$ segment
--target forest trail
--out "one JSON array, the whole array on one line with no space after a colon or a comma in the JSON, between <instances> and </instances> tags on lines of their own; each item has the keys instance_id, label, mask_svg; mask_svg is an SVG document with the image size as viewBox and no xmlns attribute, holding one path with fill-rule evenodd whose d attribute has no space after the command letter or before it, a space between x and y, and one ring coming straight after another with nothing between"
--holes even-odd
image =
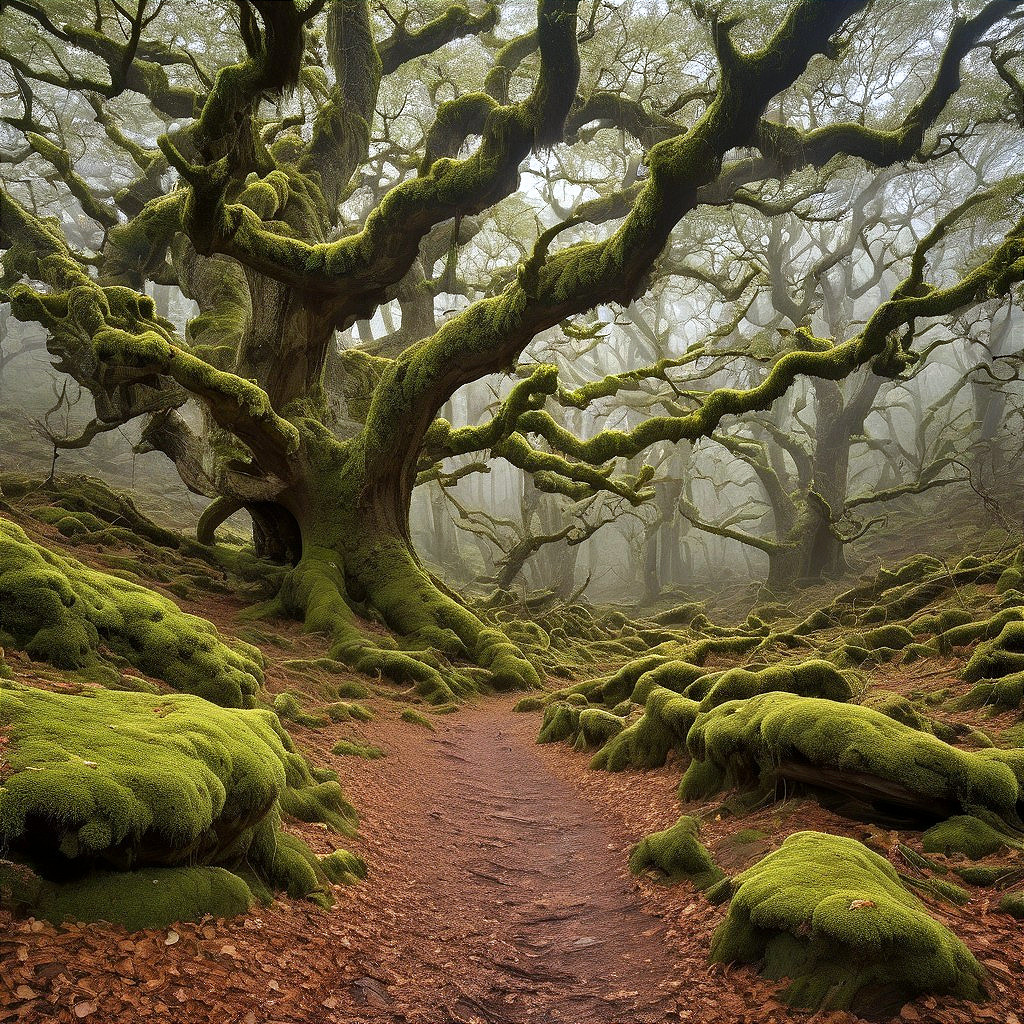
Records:
<instances>
[{"instance_id":1,"label":"forest trail","mask_svg":"<svg viewBox=\"0 0 1024 1024\"><path fill-rule=\"evenodd\" d=\"M588 800L550 770L535 746L535 717L509 714L507 702L492 699L435 720L437 732L398 722L387 737L401 741L385 760L372 763L375 793L359 800L372 875L352 894L356 903L381 901L389 932L376 954L383 969L378 978L363 978L337 994L346 1004L350 995L367 1003L352 1020L386 1020L636 1022L664 1021L676 1008L673 954L665 939L666 923L646 912L625 867L629 845Z\"/></svg>"}]
</instances>

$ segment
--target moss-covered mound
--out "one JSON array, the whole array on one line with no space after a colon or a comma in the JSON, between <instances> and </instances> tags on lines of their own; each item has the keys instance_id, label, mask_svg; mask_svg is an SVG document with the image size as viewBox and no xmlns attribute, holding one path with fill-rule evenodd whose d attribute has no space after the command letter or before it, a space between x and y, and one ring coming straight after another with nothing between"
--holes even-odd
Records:
<instances>
[{"instance_id":1,"label":"moss-covered mound","mask_svg":"<svg viewBox=\"0 0 1024 1024\"><path fill-rule=\"evenodd\" d=\"M625 723L621 717L602 708L581 707L567 700L552 702L545 710L538 739L539 743L567 741L577 750L599 748L622 731Z\"/></svg>"},{"instance_id":2,"label":"moss-covered mound","mask_svg":"<svg viewBox=\"0 0 1024 1024\"><path fill-rule=\"evenodd\" d=\"M857 802L859 813L884 819L888 815L941 819L960 813L975 814L1020 829L1024 802L1024 751L987 749L972 751L960 750L925 732L918 731L869 708L783 693L769 693L702 712L688 733L688 749L694 759L682 780L681 795L686 799L702 799L732 785L776 786L781 780Z\"/></svg>"},{"instance_id":3,"label":"moss-covered mound","mask_svg":"<svg viewBox=\"0 0 1024 1024\"><path fill-rule=\"evenodd\" d=\"M960 853L974 860L978 860L1012 846L1020 846L1014 840L988 823L970 815L957 815L933 826L925 832L922 838L923 849L927 852L948 855Z\"/></svg>"},{"instance_id":4,"label":"moss-covered mound","mask_svg":"<svg viewBox=\"0 0 1024 1024\"><path fill-rule=\"evenodd\" d=\"M0 645L23 648L32 656L67 670L132 666L182 691L196 694L225 707L249 707L262 680L262 656L258 649L239 642L229 647L210 622L182 612L172 601L150 590L90 568L72 558L59 555L33 543L20 528L0 518Z\"/></svg>"},{"instance_id":5,"label":"moss-covered mound","mask_svg":"<svg viewBox=\"0 0 1024 1024\"><path fill-rule=\"evenodd\" d=\"M1024 621L1019 621L1020 609L1012 608L1001 614L1012 613L1014 617L1004 622L998 634L979 645L964 669L963 679L977 684L961 702L963 707L977 707L989 705L1002 709L1020 709L1024 703Z\"/></svg>"},{"instance_id":6,"label":"moss-covered mound","mask_svg":"<svg viewBox=\"0 0 1024 1024\"><path fill-rule=\"evenodd\" d=\"M122 886L143 886L135 873L156 868L220 866L241 874L260 891L283 889L296 896L316 895L325 877L314 855L297 839L280 833L281 811L352 833L355 818L336 781L316 782L274 715L266 711L222 709L191 695L166 697L99 690L73 696L28 688L0 690L0 725L8 736L4 784L0 792L0 846L43 880L46 907L92 907L101 900L122 901ZM246 893L217 874L187 879L182 875L165 876L167 899L153 902L154 920L164 920L168 914L185 917L207 892L212 904L203 912L218 912L224 905L241 906ZM179 893L182 901L169 911L165 905ZM62 887L56 896L47 886L52 883Z\"/></svg>"},{"instance_id":7,"label":"moss-covered mound","mask_svg":"<svg viewBox=\"0 0 1024 1024\"><path fill-rule=\"evenodd\" d=\"M643 697L644 713L639 720L615 735L593 760L592 767L615 771L631 768L652 768L664 765L671 750L685 751L688 733L698 714L730 701L749 698L766 692L781 691L829 698L837 701L850 699L854 691L847 676L830 663L820 660L812 660L796 665L779 665L755 671L739 668L710 672L682 662L665 663L639 677L634 690L634 700ZM648 689L649 682L674 679L677 685L670 687L656 685Z\"/></svg>"},{"instance_id":8,"label":"moss-covered mound","mask_svg":"<svg viewBox=\"0 0 1024 1024\"><path fill-rule=\"evenodd\" d=\"M756 964L768 978L790 980L783 997L791 1005L808 1008L846 1009L871 1018L889 1017L909 1000L923 993L948 994L977 1001L984 997L982 969L962 942L928 913L918 899L905 889L889 862L852 839L802 831L789 837L781 848L733 879L734 893L726 919L713 936L711 962L727 963L737 961Z\"/></svg>"},{"instance_id":9,"label":"moss-covered mound","mask_svg":"<svg viewBox=\"0 0 1024 1024\"><path fill-rule=\"evenodd\" d=\"M726 877L714 862L709 852L698 839L700 824L698 819L688 815L680 818L678 822L668 829L648 835L634 849L628 862L632 873L639 874L646 870L657 870L668 882L690 881L697 889L704 890Z\"/></svg>"}]
</instances>

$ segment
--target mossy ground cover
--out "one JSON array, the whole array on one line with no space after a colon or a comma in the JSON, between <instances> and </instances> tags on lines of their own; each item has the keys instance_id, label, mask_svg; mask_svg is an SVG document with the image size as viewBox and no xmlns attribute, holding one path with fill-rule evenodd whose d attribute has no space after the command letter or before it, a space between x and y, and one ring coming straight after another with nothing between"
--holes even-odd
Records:
<instances>
[{"instance_id":1,"label":"mossy ground cover","mask_svg":"<svg viewBox=\"0 0 1024 1024\"><path fill-rule=\"evenodd\" d=\"M99 571L34 543L20 527L0 518L0 645L20 648L60 669L100 673L101 680L117 679L119 669L131 666L181 691L196 694L227 707L250 707L263 678L263 658L258 648L236 641L229 645L210 622L185 613L169 599L146 588Z\"/></svg>"},{"instance_id":2,"label":"mossy ground cover","mask_svg":"<svg viewBox=\"0 0 1024 1024\"><path fill-rule=\"evenodd\" d=\"M679 617L659 616L673 636L637 628L656 642L592 677L520 703L521 710L541 710L540 742L562 741L589 754L591 768L645 772L678 763L682 817L678 825L651 834L634 850L634 867L660 878L686 879L689 864L713 901L729 895L723 882L704 884L719 863L742 867L799 828L801 821L832 822L841 833L872 835L871 871L882 870L902 892L893 894L907 918L887 941L921 950L926 935L937 960L902 965L907 985L883 977L882 939L870 939L870 955L839 948L836 934L809 950L807 926L783 927L772 943L773 977L795 977L778 963L803 971L803 981L787 990L799 1006L859 1006L864 1013L887 1012L921 991L952 992L963 998L982 998L981 971L955 938L926 916L923 903L956 908L978 898L978 887L994 891L1010 913L1021 874L1012 867L1024 835L1024 726L1014 725L1021 712L1024 607L1011 584L1020 553L1002 546L993 558L953 559L911 558L809 608L798 601L744 617L736 627L714 626L707 608ZM613 724L585 738L582 723L606 715ZM697 839L696 820L714 820L706 847ZM822 893L837 889L841 871L833 879L822 869ZM764 830L771 806L789 809ZM745 855L741 835L756 836ZM724 960L730 947L721 942L715 947ZM684 868L667 868L677 853ZM764 949L749 960L765 963ZM810 978L829 979L823 990Z\"/></svg>"},{"instance_id":3,"label":"mossy ground cover","mask_svg":"<svg viewBox=\"0 0 1024 1024\"><path fill-rule=\"evenodd\" d=\"M243 913L257 895L282 891L329 901L327 877L314 854L300 840L281 831L281 811L352 835L356 819L335 780L317 781L272 712L218 708L195 696L160 696L106 691L64 694L17 686L0 691L0 723L7 739L0 805L0 839L6 852L31 869L34 887L22 888L24 908L52 918L64 914L120 921L132 927L213 913Z\"/></svg>"}]
</instances>

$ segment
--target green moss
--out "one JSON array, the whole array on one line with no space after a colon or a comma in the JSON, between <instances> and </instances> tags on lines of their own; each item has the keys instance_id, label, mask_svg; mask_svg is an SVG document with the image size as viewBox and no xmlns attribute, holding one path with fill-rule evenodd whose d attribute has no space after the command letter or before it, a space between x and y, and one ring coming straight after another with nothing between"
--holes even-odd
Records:
<instances>
[{"instance_id":1,"label":"green moss","mask_svg":"<svg viewBox=\"0 0 1024 1024\"><path fill-rule=\"evenodd\" d=\"M146 928L163 928L179 921L199 921L205 914L224 919L246 913L255 901L252 891L242 878L228 870L217 867L178 867L138 871L94 873L81 880L47 887L32 910L35 915L56 924L68 921L109 921L134 931Z\"/></svg>"},{"instance_id":2,"label":"green moss","mask_svg":"<svg viewBox=\"0 0 1024 1024\"><path fill-rule=\"evenodd\" d=\"M931 897L937 898L956 906L963 906L970 902L971 896L969 892L956 884L941 878L930 877L926 878L918 878L905 875L900 875L901 879L909 886Z\"/></svg>"},{"instance_id":3,"label":"green moss","mask_svg":"<svg viewBox=\"0 0 1024 1024\"><path fill-rule=\"evenodd\" d=\"M999 910L1012 916L1019 919L1024 919L1024 889L1004 894L999 903Z\"/></svg>"},{"instance_id":4,"label":"green moss","mask_svg":"<svg viewBox=\"0 0 1024 1024\"><path fill-rule=\"evenodd\" d=\"M923 849L927 852L949 855L956 853L964 854L973 860L978 860L1005 849L1010 845L1014 845L1013 840L996 830L988 823L970 815L958 815L934 825L924 833L922 840Z\"/></svg>"},{"instance_id":5,"label":"green moss","mask_svg":"<svg viewBox=\"0 0 1024 1024\"><path fill-rule=\"evenodd\" d=\"M702 677L685 690L687 696L700 700L700 709L704 711L731 700L748 698L766 692L781 691L839 701L849 701L853 695L853 687L848 677L829 662L822 660L811 660L792 666L775 666L758 671L737 668L709 677ZM701 693L703 679L713 680L704 693Z\"/></svg>"},{"instance_id":6,"label":"green moss","mask_svg":"<svg viewBox=\"0 0 1024 1024\"><path fill-rule=\"evenodd\" d=\"M908 698L891 691L874 691L867 696L864 702L865 706L877 711L896 721L916 730L923 731L928 731L928 723L926 718L920 714Z\"/></svg>"},{"instance_id":7,"label":"green moss","mask_svg":"<svg viewBox=\"0 0 1024 1024\"><path fill-rule=\"evenodd\" d=\"M318 728L323 726L328 722L324 716L312 714L304 710L297 695L290 692L283 692L276 695L273 702L274 711L282 718L310 728Z\"/></svg>"},{"instance_id":8,"label":"green moss","mask_svg":"<svg viewBox=\"0 0 1024 1024\"><path fill-rule=\"evenodd\" d=\"M340 699L345 699L358 701L370 697L370 690L362 684L351 680L347 680L336 684L334 691L335 695Z\"/></svg>"},{"instance_id":9,"label":"green moss","mask_svg":"<svg viewBox=\"0 0 1024 1024\"><path fill-rule=\"evenodd\" d=\"M696 889L705 890L725 877L698 838L700 823L695 817L683 816L671 828L646 836L634 849L629 860L630 871L635 875L651 869L657 870L668 882L690 881Z\"/></svg>"},{"instance_id":10,"label":"green moss","mask_svg":"<svg viewBox=\"0 0 1024 1024\"><path fill-rule=\"evenodd\" d=\"M538 743L560 742L575 737L579 730L580 708L576 705L567 700L561 700L548 705L545 709L541 727L538 738Z\"/></svg>"},{"instance_id":11,"label":"green moss","mask_svg":"<svg viewBox=\"0 0 1024 1024\"><path fill-rule=\"evenodd\" d=\"M351 885L365 878L367 874L367 867L362 858L355 854L345 850L339 849L320 859L321 868L329 881L338 885Z\"/></svg>"},{"instance_id":12,"label":"green moss","mask_svg":"<svg viewBox=\"0 0 1024 1024\"><path fill-rule=\"evenodd\" d=\"M326 706L327 715L334 721L347 721L352 720L364 722L369 722L375 717L372 711L356 701L339 701Z\"/></svg>"},{"instance_id":13,"label":"green moss","mask_svg":"<svg viewBox=\"0 0 1024 1024\"><path fill-rule=\"evenodd\" d=\"M669 689L658 686L648 694L644 712L641 718L621 731L597 753L591 762L591 767L611 771L619 771L629 768L655 768L665 764L670 751L684 749L688 732L698 713L699 706L696 702Z\"/></svg>"},{"instance_id":14,"label":"green moss","mask_svg":"<svg viewBox=\"0 0 1024 1024\"><path fill-rule=\"evenodd\" d=\"M804 831L788 837L781 848L733 879L734 893L726 919L714 934L711 962L726 963L737 961L756 964L771 979L789 979L782 998L796 1008L850 1010L863 1016L878 1017L893 1015L904 1003L924 993L949 994L974 1001L984 998L983 971L960 940L927 913L924 907L902 884L889 862L852 839Z\"/></svg>"},{"instance_id":15,"label":"green moss","mask_svg":"<svg viewBox=\"0 0 1024 1024\"><path fill-rule=\"evenodd\" d=\"M1018 567L1012 566L1004 570L997 581L995 589L997 594L1004 594L1014 590L1019 591L1024 590L1024 575Z\"/></svg>"},{"instance_id":16,"label":"green moss","mask_svg":"<svg viewBox=\"0 0 1024 1024\"><path fill-rule=\"evenodd\" d=\"M537 696L528 696L520 699L513 707L513 711L519 713L538 711L544 708L547 702L544 698Z\"/></svg>"},{"instance_id":17,"label":"green moss","mask_svg":"<svg viewBox=\"0 0 1024 1024\"><path fill-rule=\"evenodd\" d=\"M838 700L848 700L853 692L849 679L831 664L818 659L791 666L775 666L757 671L739 668L710 673L690 663L675 660L661 663L638 678L633 697L644 696L644 713L640 719L623 730L604 747L592 761L592 767L615 771L631 768L655 768L664 764L672 750L684 751L689 730L698 713L737 697L747 698L759 693L780 690L830 696ZM672 688L656 685L659 678L673 683Z\"/></svg>"},{"instance_id":18,"label":"green moss","mask_svg":"<svg viewBox=\"0 0 1024 1024\"><path fill-rule=\"evenodd\" d=\"M1002 678L1014 674L1024 673L1024 621L1014 619L1005 623L997 635L987 642L980 644L965 668L962 677L969 682L985 679L989 680ZM1019 614L1019 609L1010 609Z\"/></svg>"},{"instance_id":19,"label":"green moss","mask_svg":"<svg viewBox=\"0 0 1024 1024\"><path fill-rule=\"evenodd\" d=\"M872 651L876 651L882 648L894 650L899 650L906 647L913 642L913 635L909 629L902 625L891 624L883 626L858 634L854 634L849 638L850 643Z\"/></svg>"},{"instance_id":20,"label":"green moss","mask_svg":"<svg viewBox=\"0 0 1024 1024\"><path fill-rule=\"evenodd\" d=\"M999 750L962 751L929 734L912 729L870 708L781 693L769 693L702 712L689 731L687 746L694 759L680 786L683 799L700 799L733 785L775 786L782 779L861 802L865 810L889 814L899 809L910 815L975 814L1019 828L1024 770L1024 752Z\"/></svg>"},{"instance_id":21,"label":"green moss","mask_svg":"<svg viewBox=\"0 0 1024 1024\"><path fill-rule=\"evenodd\" d=\"M379 759L385 756L385 751L379 747L371 744L367 744L357 740L343 739L337 742L332 749L332 753L337 756L354 756L366 759Z\"/></svg>"},{"instance_id":22,"label":"green moss","mask_svg":"<svg viewBox=\"0 0 1024 1024\"><path fill-rule=\"evenodd\" d=\"M934 638L933 643L940 652L948 654L955 648L967 646L978 641L989 641L980 645L968 664L963 677L968 681L1002 676L1010 672L1024 669L1024 623L1021 610L1015 606L998 612L991 617L952 628ZM1017 652L1018 659L1012 657L1012 652ZM1004 653L1011 653L1009 658L1004 657Z\"/></svg>"},{"instance_id":23,"label":"green moss","mask_svg":"<svg viewBox=\"0 0 1024 1024\"><path fill-rule=\"evenodd\" d=\"M301 896L316 892L320 879L310 876L302 842L281 835L279 807L308 821L318 821L351 833L355 817L335 781L316 783L275 716L270 711L223 709L194 696L156 696L98 690L72 695L21 688L0 691L0 724L10 736L5 783L0 793L0 842L9 853L54 883L104 872L169 867L223 867L234 871L249 870L261 881ZM87 887L90 899L101 890Z\"/></svg>"},{"instance_id":24,"label":"green moss","mask_svg":"<svg viewBox=\"0 0 1024 1024\"><path fill-rule=\"evenodd\" d=\"M15 646L62 669L91 669L115 658L164 681L176 689L201 696L227 707L251 706L254 694L263 681L262 656L258 650L240 642L228 647L211 622L183 613L172 601L152 591L98 571L34 544L19 527L0 519L0 645Z\"/></svg>"},{"instance_id":25,"label":"green moss","mask_svg":"<svg viewBox=\"0 0 1024 1024\"><path fill-rule=\"evenodd\" d=\"M402 721L420 726L426 728L431 731L435 731L435 727L432 721L426 715L411 707L407 707L401 712L400 717Z\"/></svg>"},{"instance_id":26,"label":"green moss","mask_svg":"<svg viewBox=\"0 0 1024 1024\"><path fill-rule=\"evenodd\" d=\"M955 868L957 874L965 881L971 884L989 887L996 886L1020 875L1021 869L1015 865L1009 864L998 864L994 865L972 865Z\"/></svg>"}]
</instances>

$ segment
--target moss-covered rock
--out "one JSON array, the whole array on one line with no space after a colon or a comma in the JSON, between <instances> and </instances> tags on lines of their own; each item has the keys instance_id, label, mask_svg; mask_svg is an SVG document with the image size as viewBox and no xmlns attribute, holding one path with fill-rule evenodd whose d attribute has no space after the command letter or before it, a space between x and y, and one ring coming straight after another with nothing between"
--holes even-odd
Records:
<instances>
[{"instance_id":1,"label":"moss-covered rock","mask_svg":"<svg viewBox=\"0 0 1024 1024\"><path fill-rule=\"evenodd\" d=\"M975 814L1020 829L1024 785L1024 751L991 749L965 752L925 732L918 731L869 708L783 693L769 693L702 712L689 731L687 746L694 760L680 785L683 799L702 799L732 785L776 786L780 780L807 786L815 793L829 793L858 803L862 811L882 817L895 814L938 819L961 813Z\"/></svg>"},{"instance_id":2,"label":"moss-covered rock","mask_svg":"<svg viewBox=\"0 0 1024 1024\"><path fill-rule=\"evenodd\" d=\"M754 671L741 668L710 672L684 662L667 662L643 675L637 682L633 696L645 689L648 678L664 679L674 677L676 685L672 687L654 686L644 693L644 715L617 735L593 758L592 767L614 771L630 768L656 768L665 763L671 750L685 751L688 732L698 713L737 698L747 698L769 691L783 691L848 700L854 691L847 675L828 662L816 659L794 665L780 665Z\"/></svg>"},{"instance_id":3,"label":"moss-covered rock","mask_svg":"<svg viewBox=\"0 0 1024 1024\"><path fill-rule=\"evenodd\" d=\"M657 687L647 695L644 713L638 720L622 730L599 751L591 761L591 767L611 771L620 771L629 768L653 769L664 764L672 750L685 750L687 734L699 711L699 703L670 689Z\"/></svg>"},{"instance_id":4,"label":"moss-covered rock","mask_svg":"<svg viewBox=\"0 0 1024 1024\"><path fill-rule=\"evenodd\" d=\"M0 518L0 645L23 648L32 656L67 670L129 665L184 692L196 694L226 707L252 706L254 694L263 681L263 657L257 649L239 642L229 646L210 622L182 612L172 601L150 590L86 566L72 558L59 555L33 543L20 528Z\"/></svg>"},{"instance_id":5,"label":"moss-covered rock","mask_svg":"<svg viewBox=\"0 0 1024 1024\"><path fill-rule=\"evenodd\" d=\"M374 715L369 708L355 700L338 701L326 706L326 712L332 721L347 721L351 720L365 722L373 721Z\"/></svg>"},{"instance_id":6,"label":"moss-covered rock","mask_svg":"<svg viewBox=\"0 0 1024 1024\"><path fill-rule=\"evenodd\" d=\"M963 678L970 683L980 679L993 679L1024 671L1024 621L1014 618L1004 624L998 634L988 641L979 645L963 672Z\"/></svg>"},{"instance_id":7,"label":"moss-covered rock","mask_svg":"<svg viewBox=\"0 0 1024 1024\"><path fill-rule=\"evenodd\" d=\"M400 717L402 721L422 727L435 732L435 727L432 721L426 715L411 707L407 707L401 712Z\"/></svg>"},{"instance_id":8,"label":"moss-covered rock","mask_svg":"<svg viewBox=\"0 0 1024 1024\"><path fill-rule=\"evenodd\" d=\"M928 914L922 903L904 888L890 863L854 840L810 831L792 834L779 849L735 878L731 884L735 890L726 919L713 936L711 962L727 963L736 961L755 964L771 979L789 979L783 998L794 1007L841 1009L876 1018L891 1015L906 1002L923 993L948 994L977 1001L984 997L983 971L961 940Z\"/></svg>"},{"instance_id":9,"label":"moss-covered rock","mask_svg":"<svg viewBox=\"0 0 1024 1024\"><path fill-rule=\"evenodd\" d=\"M628 862L632 874L639 874L646 870L656 870L669 882L690 881L696 889L705 890L725 877L699 839L700 821L689 815L680 818L676 824L665 830L648 835L634 849Z\"/></svg>"},{"instance_id":10,"label":"moss-covered rock","mask_svg":"<svg viewBox=\"0 0 1024 1024\"><path fill-rule=\"evenodd\" d=\"M974 860L978 860L1017 844L1009 837L994 828L987 822L970 815L957 815L933 826L925 832L922 838L922 846L926 852L949 855L957 853L963 854Z\"/></svg>"},{"instance_id":11,"label":"moss-covered rock","mask_svg":"<svg viewBox=\"0 0 1024 1024\"><path fill-rule=\"evenodd\" d=\"M316 782L274 715L268 711L223 709L193 696L157 696L96 690L75 696L22 687L0 691L0 723L9 737L4 787L0 792L0 842L11 857L23 862L48 883L86 882L96 875L171 867L217 867L250 872L267 885L300 896L315 895L324 874L308 867L309 852L301 842L280 832L281 811L352 833L356 819L336 781ZM241 898L239 887L214 886L221 875L189 880L182 876L167 876L190 900L205 891ZM101 891L118 892L100 880L76 891L75 900L96 901Z\"/></svg>"}]
</instances>

